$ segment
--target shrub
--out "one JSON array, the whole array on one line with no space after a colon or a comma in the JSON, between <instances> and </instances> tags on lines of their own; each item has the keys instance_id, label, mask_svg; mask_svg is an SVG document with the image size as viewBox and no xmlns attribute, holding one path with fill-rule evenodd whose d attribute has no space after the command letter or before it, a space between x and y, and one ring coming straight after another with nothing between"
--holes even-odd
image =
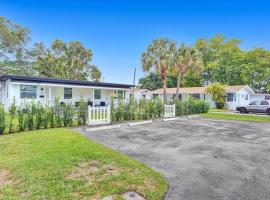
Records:
<instances>
[{"instance_id":1,"label":"shrub","mask_svg":"<svg viewBox=\"0 0 270 200\"><path fill-rule=\"evenodd\" d=\"M13 121L16 115L16 108L17 110L16 103L15 98L14 98L9 108L9 119L10 117L9 124L9 133L13 132L12 131L13 125Z\"/></svg>"},{"instance_id":2,"label":"shrub","mask_svg":"<svg viewBox=\"0 0 270 200\"><path fill-rule=\"evenodd\" d=\"M42 128L44 122L45 116L45 110L43 106L39 103L38 103L36 107L36 129L38 129Z\"/></svg>"},{"instance_id":3,"label":"shrub","mask_svg":"<svg viewBox=\"0 0 270 200\"><path fill-rule=\"evenodd\" d=\"M34 119L36 112L36 106L34 102L33 100L31 104L27 103L26 102L24 106L26 107L24 109L26 116L25 120L26 126L28 129L29 130L33 130L34 128Z\"/></svg>"},{"instance_id":4,"label":"shrub","mask_svg":"<svg viewBox=\"0 0 270 200\"><path fill-rule=\"evenodd\" d=\"M73 124L74 110L72 105L70 104L64 104L62 107L63 119L63 123L65 127L70 126L74 125Z\"/></svg>"},{"instance_id":5,"label":"shrub","mask_svg":"<svg viewBox=\"0 0 270 200\"><path fill-rule=\"evenodd\" d=\"M50 121L51 114L51 110L49 106L46 106L44 110L43 119L43 126L46 130L48 128Z\"/></svg>"},{"instance_id":6,"label":"shrub","mask_svg":"<svg viewBox=\"0 0 270 200\"><path fill-rule=\"evenodd\" d=\"M21 107L17 110L18 117L18 121L19 131L24 131L26 127L25 118L25 109Z\"/></svg>"},{"instance_id":7,"label":"shrub","mask_svg":"<svg viewBox=\"0 0 270 200\"><path fill-rule=\"evenodd\" d=\"M55 126L55 122L54 124L55 120L55 111L54 107L49 107L47 113L47 117L49 121L50 127L50 128L54 128Z\"/></svg>"},{"instance_id":8,"label":"shrub","mask_svg":"<svg viewBox=\"0 0 270 200\"><path fill-rule=\"evenodd\" d=\"M206 88L206 92L211 95L212 98L215 103L216 107L216 108L221 109L223 109L226 101L226 96L225 85L224 85L220 83L215 83L211 84Z\"/></svg>"},{"instance_id":9,"label":"shrub","mask_svg":"<svg viewBox=\"0 0 270 200\"><path fill-rule=\"evenodd\" d=\"M176 116L180 116L184 115L195 114L205 113L209 111L210 106L208 102L206 102L203 100L195 100L191 98L190 98L186 101L177 100L174 102L176 106Z\"/></svg>"},{"instance_id":10,"label":"shrub","mask_svg":"<svg viewBox=\"0 0 270 200\"><path fill-rule=\"evenodd\" d=\"M84 101L82 97L81 97L79 102L78 107L77 115L78 125L85 125L87 121L88 115L88 107L87 102Z\"/></svg>"},{"instance_id":11,"label":"shrub","mask_svg":"<svg viewBox=\"0 0 270 200\"><path fill-rule=\"evenodd\" d=\"M5 121L5 112L3 106L4 105L0 105L0 134L3 134L6 126Z\"/></svg>"},{"instance_id":12,"label":"shrub","mask_svg":"<svg viewBox=\"0 0 270 200\"><path fill-rule=\"evenodd\" d=\"M60 102L58 98L56 98L54 102L54 104L53 108L54 108L53 112L55 116L56 125L57 127L61 127L62 125L62 107Z\"/></svg>"}]
</instances>

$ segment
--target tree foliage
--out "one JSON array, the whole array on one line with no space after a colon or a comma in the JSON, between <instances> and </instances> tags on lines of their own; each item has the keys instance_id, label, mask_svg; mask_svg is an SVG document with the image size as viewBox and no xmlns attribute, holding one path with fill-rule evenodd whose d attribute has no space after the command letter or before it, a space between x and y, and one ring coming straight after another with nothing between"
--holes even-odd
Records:
<instances>
[{"instance_id":1,"label":"tree foliage","mask_svg":"<svg viewBox=\"0 0 270 200\"><path fill-rule=\"evenodd\" d=\"M139 79L139 87L144 88L149 90L153 90L161 88L163 84L162 83L162 76L159 74L152 72L151 71L148 75ZM167 80L167 88L176 87L176 85L177 77L175 76L169 75L168 74L166 78Z\"/></svg>"},{"instance_id":2,"label":"tree foliage","mask_svg":"<svg viewBox=\"0 0 270 200\"><path fill-rule=\"evenodd\" d=\"M90 79L97 81L99 81L101 77L101 73L97 67L91 63L92 57L93 55L91 49L86 48L78 41L63 42L62 40L58 39L53 42L50 47L46 47L43 43L35 43L32 48L29 47L30 35L29 37L30 31L26 28L13 23L3 17L0 17L0 73L20 75L32 75L46 77L83 80Z\"/></svg>"},{"instance_id":3,"label":"tree foliage","mask_svg":"<svg viewBox=\"0 0 270 200\"><path fill-rule=\"evenodd\" d=\"M202 71L203 66L202 61L201 55L199 52L196 48L190 47L182 43L179 48L175 51L174 58L174 65L175 65L172 69L173 73L177 74L177 82L176 97L178 97L179 93L180 84L181 84L183 76L185 75L187 71L194 74L200 74Z\"/></svg>"},{"instance_id":4,"label":"tree foliage","mask_svg":"<svg viewBox=\"0 0 270 200\"><path fill-rule=\"evenodd\" d=\"M92 57L92 53L91 49L85 48L81 43L77 41L73 41L66 43L61 40L57 39L52 43L50 48L46 48L42 43L35 44L33 51L32 49L32 54L35 59L34 64L34 68L40 76L45 77L62 78L67 79L82 80L86 80L90 75L89 73L91 70L92 65L90 64Z\"/></svg>"},{"instance_id":5,"label":"tree foliage","mask_svg":"<svg viewBox=\"0 0 270 200\"><path fill-rule=\"evenodd\" d=\"M209 87L206 88L206 92L211 95L212 98L216 105L216 108L221 109L223 109L226 101L226 96L225 85L222 84L217 82L218 83L213 83L207 86Z\"/></svg>"},{"instance_id":6,"label":"tree foliage","mask_svg":"<svg viewBox=\"0 0 270 200\"><path fill-rule=\"evenodd\" d=\"M196 41L195 46L202 54L203 61L205 69L203 78L204 83L211 83L218 82L229 85L234 85L247 84L249 85L259 92L270 92L270 83L269 79L270 75L270 52L265 49L261 48L254 48L248 51L241 50L239 45L241 44L240 40L236 39L227 39L223 36L219 35L215 35L213 38L207 39L200 39Z\"/></svg>"},{"instance_id":7,"label":"tree foliage","mask_svg":"<svg viewBox=\"0 0 270 200\"><path fill-rule=\"evenodd\" d=\"M163 86L163 100L166 104L167 97L166 99L167 77L167 73L169 68L172 67L174 53L176 49L176 43L166 38L159 38L161 39L153 40L153 41L148 47L146 51L142 54L141 58L142 64L142 69L145 71L149 71L153 69L156 73L161 74L162 78Z\"/></svg>"},{"instance_id":8,"label":"tree foliage","mask_svg":"<svg viewBox=\"0 0 270 200\"><path fill-rule=\"evenodd\" d=\"M30 39L29 35L30 31L26 28L12 22L5 18L0 16L0 73L21 74L30 75L34 74L31 67L31 63L28 61L29 57L28 50L26 47L27 43Z\"/></svg>"}]
</instances>

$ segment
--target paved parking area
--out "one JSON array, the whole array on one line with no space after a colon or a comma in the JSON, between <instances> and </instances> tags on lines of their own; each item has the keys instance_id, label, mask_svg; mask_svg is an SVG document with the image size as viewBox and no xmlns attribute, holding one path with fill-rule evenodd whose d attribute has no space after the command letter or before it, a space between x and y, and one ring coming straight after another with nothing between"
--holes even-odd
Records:
<instances>
[{"instance_id":1,"label":"paved parking area","mask_svg":"<svg viewBox=\"0 0 270 200\"><path fill-rule=\"evenodd\" d=\"M96 141L114 149L120 151L145 163L165 175L170 183L170 187L166 199L173 200L270 200L270 124L262 123L210 119L200 118L187 119L180 121L154 122L150 124L131 127L125 127L118 129L98 131L87 133L86 136Z\"/></svg>"}]
</instances>

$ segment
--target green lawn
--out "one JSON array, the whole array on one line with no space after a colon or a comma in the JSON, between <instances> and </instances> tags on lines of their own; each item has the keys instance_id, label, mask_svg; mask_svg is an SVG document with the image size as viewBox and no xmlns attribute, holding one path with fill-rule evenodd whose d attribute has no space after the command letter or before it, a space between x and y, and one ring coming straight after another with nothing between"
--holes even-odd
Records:
<instances>
[{"instance_id":1,"label":"green lawn","mask_svg":"<svg viewBox=\"0 0 270 200\"><path fill-rule=\"evenodd\" d=\"M225 109L218 109L212 108L208 110L210 111L208 112L229 112L229 110Z\"/></svg>"},{"instance_id":2,"label":"green lawn","mask_svg":"<svg viewBox=\"0 0 270 200\"><path fill-rule=\"evenodd\" d=\"M234 120L241 120L248 121L265 122L270 122L270 116L257 116L253 115L239 114L234 114L218 113L204 113L206 114L201 114L201 116L213 118L225 119Z\"/></svg>"},{"instance_id":3,"label":"green lawn","mask_svg":"<svg viewBox=\"0 0 270 200\"><path fill-rule=\"evenodd\" d=\"M101 145L93 142L83 136L68 129L61 128L59 129L51 129L19 133L0 136L0 199L100 199L105 196L114 194L116 199L120 199L119 195L127 191L136 191L149 200L158 200L163 198L168 186L166 179L161 175L141 163Z\"/></svg>"}]
</instances>

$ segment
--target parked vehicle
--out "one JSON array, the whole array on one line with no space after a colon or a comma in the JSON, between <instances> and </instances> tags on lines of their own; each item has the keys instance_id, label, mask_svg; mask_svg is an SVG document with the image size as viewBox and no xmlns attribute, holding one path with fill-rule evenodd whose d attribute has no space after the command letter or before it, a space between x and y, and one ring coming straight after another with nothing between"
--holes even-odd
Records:
<instances>
[{"instance_id":1,"label":"parked vehicle","mask_svg":"<svg viewBox=\"0 0 270 200\"><path fill-rule=\"evenodd\" d=\"M250 113L248 112L257 113L268 113L266 114L270 115L270 100L263 100L259 101L254 101L249 104L250 105L244 106L240 106L235 109L241 113Z\"/></svg>"}]
</instances>

